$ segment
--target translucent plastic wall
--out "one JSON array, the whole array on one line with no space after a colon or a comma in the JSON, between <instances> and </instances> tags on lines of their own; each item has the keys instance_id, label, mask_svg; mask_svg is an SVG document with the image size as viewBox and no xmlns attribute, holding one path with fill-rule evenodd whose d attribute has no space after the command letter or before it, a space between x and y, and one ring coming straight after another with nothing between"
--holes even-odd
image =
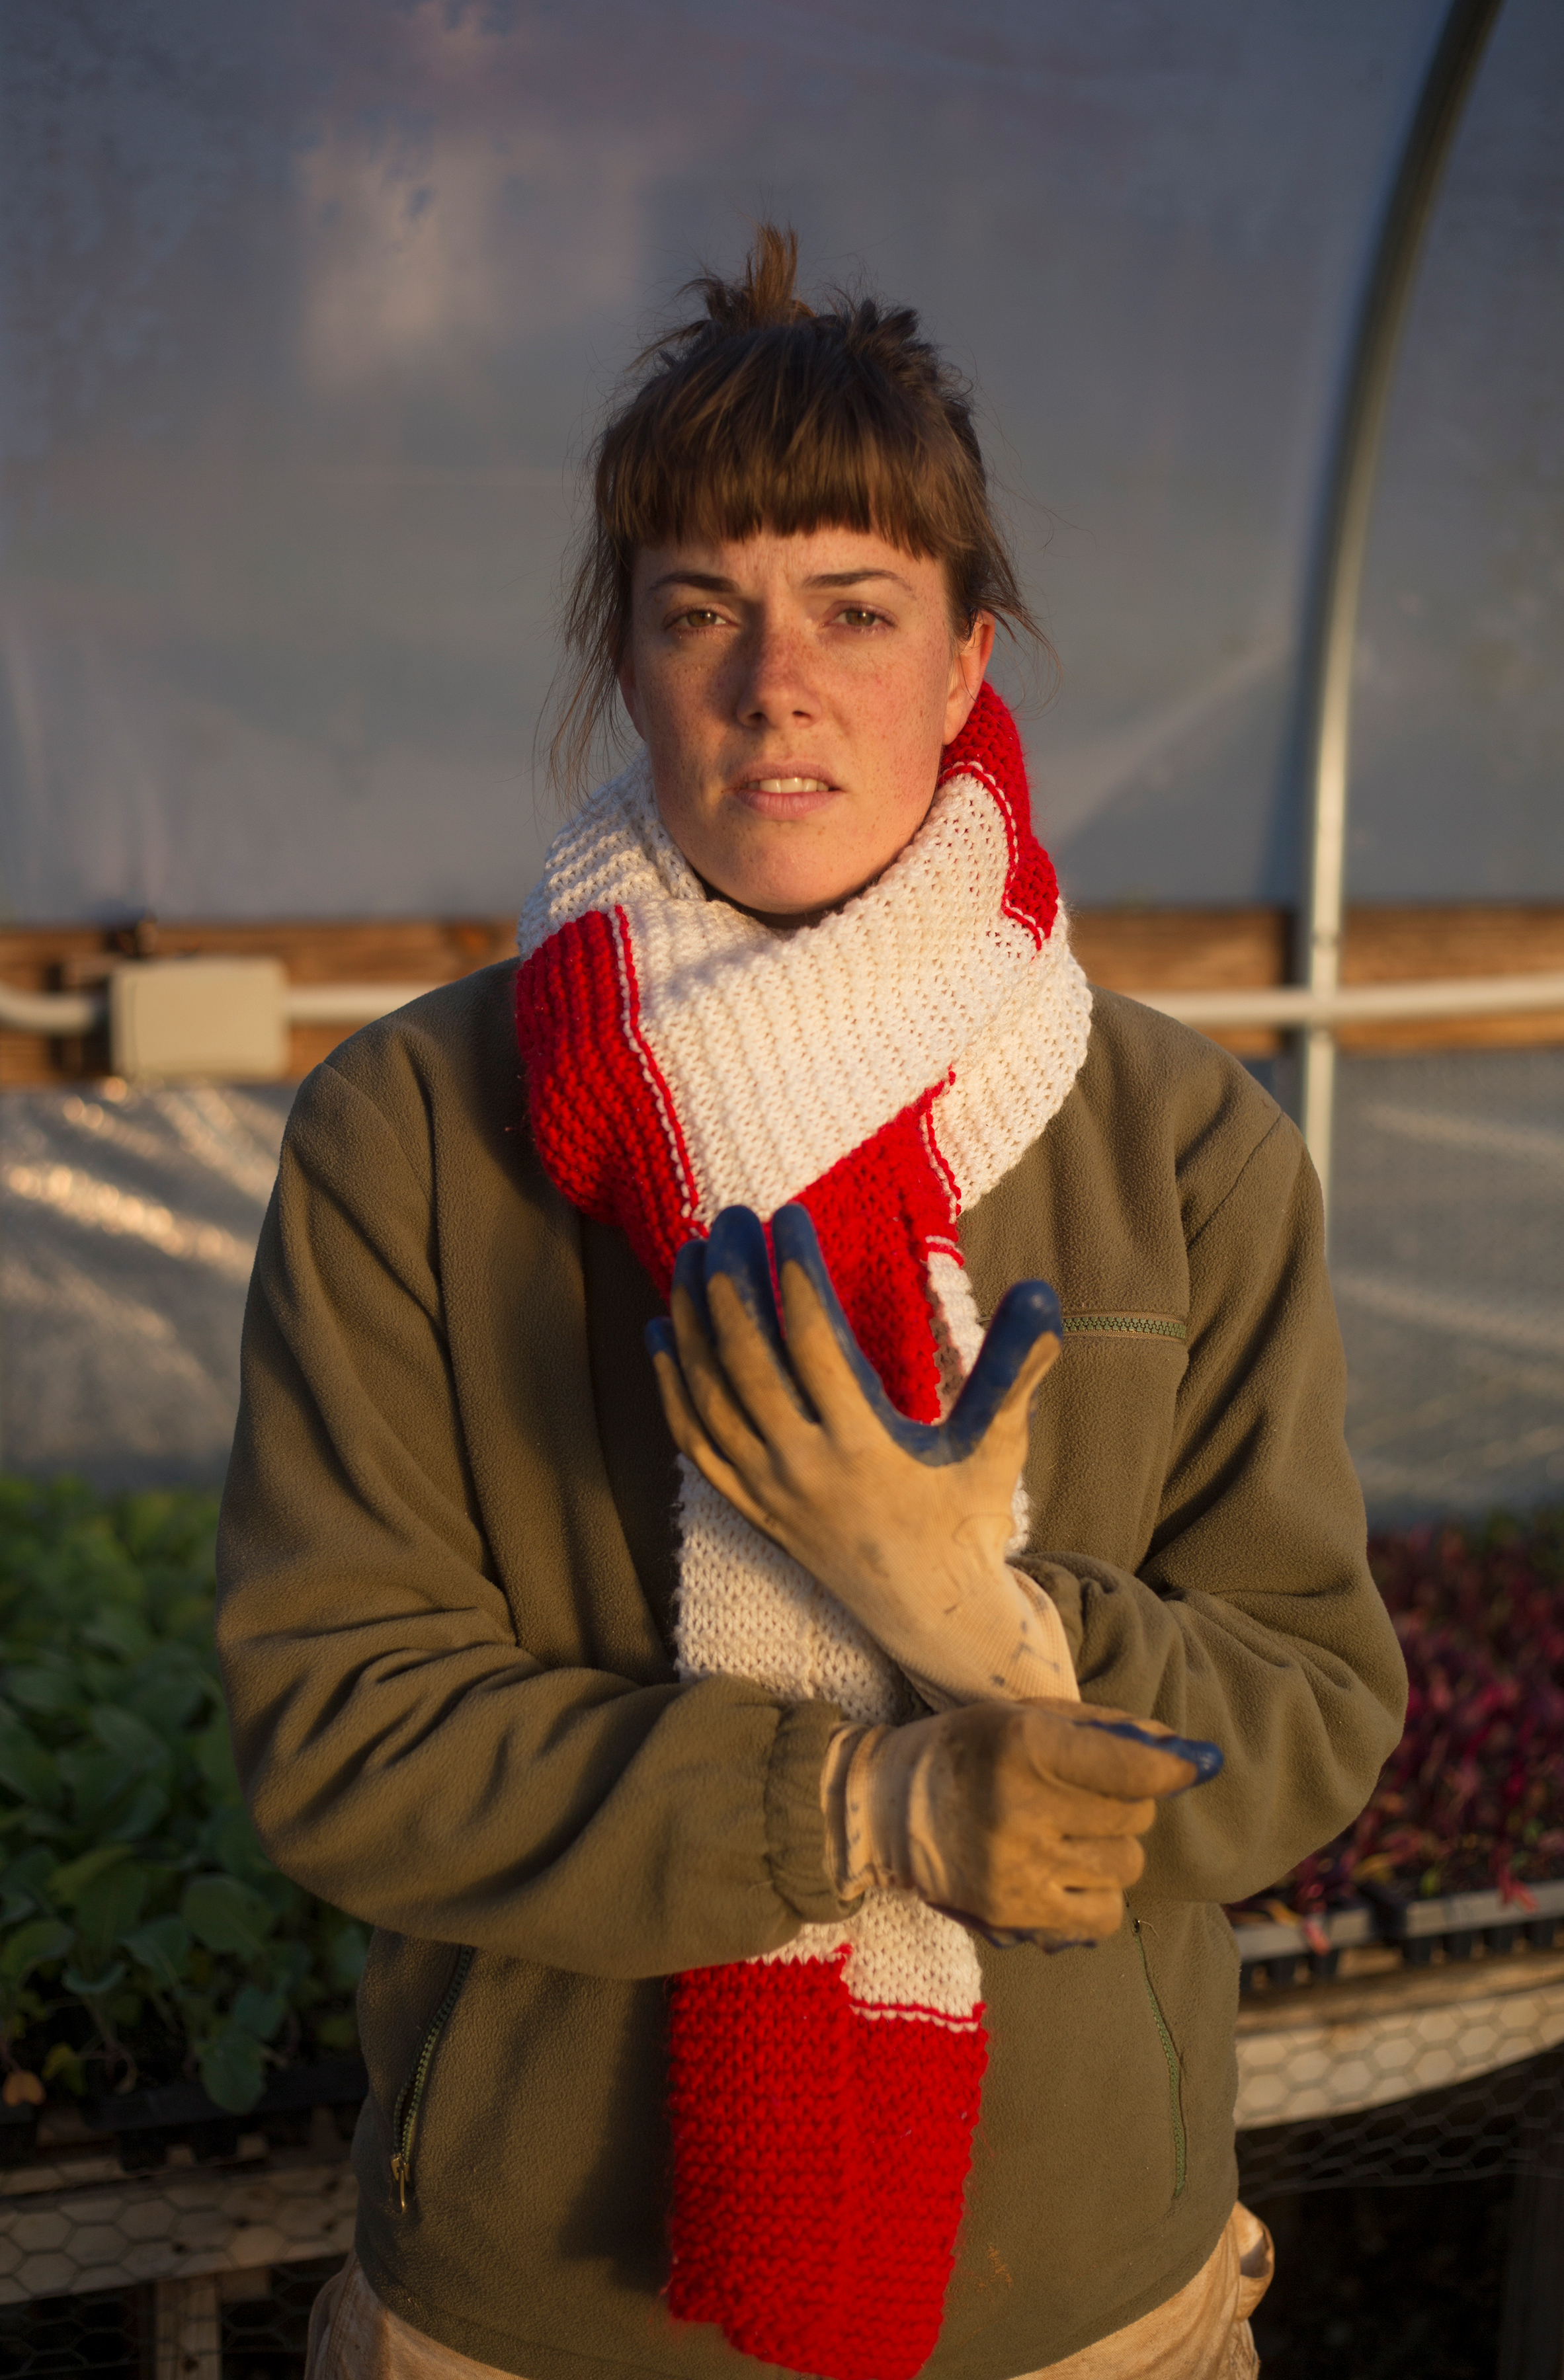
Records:
<instances>
[{"instance_id":1,"label":"translucent plastic wall","mask_svg":"<svg viewBox=\"0 0 1564 2380\"><path fill-rule=\"evenodd\" d=\"M1564 899L1564 145L1558 131L1564 85L1564 13L1550 0L1507 0L1458 134L1407 326L1386 434L1358 643L1348 887L1365 902ZM1350 1059L1340 1073L1333 1274L1350 1365L1350 1436L1372 1510L1393 1512L1564 1500L1564 1050Z\"/></svg>"},{"instance_id":2,"label":"translucent plastic wall","mask_svg":"<svg viewBox=\"0 0 1564 2380\"><path fill-rule=\"evenodd\" d=\"M860 275L911 303L975 377L1026 579L1059 649L1061 690L1025 717L1041 823L1078 903L1298 900L1298 632L1353 304L1442 7L1434 0L1255 8L1245 0L806 0L407 6L374 0L11 0L0 12L0 904L13 918L423 915L519 906L553 822L532 747L554 660L550 620L593 422L617 373L700 259L732 264L762 210L796 223L813 281ZM1348 890L1373 900L1564 899L1564 298L1563 14L1551 0L1507 0L1452 152L1409 320L1386 438L1360 639ZM1352 1375L1351 1437L1373 1505L1383 1513L1557 1496L1564 1480L1564 1055L1347 1061L1338 1130L1335 1270ZM231 1421L238 1303L286 1094L101 1095L0 1101L0 1460L120 1477L218 1470Z\"/></svg>"},{"instance_id":3,"label":"translucent plastic wall","mask_svg":"<svg viewBox=\"0 0 1564 2380\"><path fill-rule=\"evenodd\" d=\"M1564 11L1552 0L1506 0L1457 138L1404 337L1381 468L1359 638L1349 864L1349 896L1364 901L1564 899Z\"/></svg>"},{"instance_id":4,"label":"translucent plastic wall","mask_svg":"<svg viewBox=\"0 0 1564 2380\"><path fill-rule=\"evenodd\" d=\"M1256 9L1242 0L986 0L576 1L568 7L351 0L10 0L0 17L5 96L4 815L0 885L13 916L313 915L502 909L520 900L538 861L532 738L552 668L549 615L582 451L604 392L701 256L731 264L763 207L796 223L813 277L859 274L914 304L982 385L993 463L1011 487L1025 577L1046 608L1065 670L1061 698L1032 729L1044 821L1082 899L1245 900L1294 887L1296 827L1285 802L1292 661L1311 523L1352 296L1439 10L1426 0Z\"/></svg>"}]
</instances>

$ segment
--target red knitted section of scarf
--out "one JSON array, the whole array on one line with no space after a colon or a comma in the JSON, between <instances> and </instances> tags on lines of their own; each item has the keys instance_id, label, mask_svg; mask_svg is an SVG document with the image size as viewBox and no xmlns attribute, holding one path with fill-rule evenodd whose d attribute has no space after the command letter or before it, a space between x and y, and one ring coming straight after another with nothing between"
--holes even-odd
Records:
<instances>
[{"instance_id":1,"label":"red knitted section of scarf","mask_svg":"<svg viewBox=\"0 0 1564 2380\"><path fill-rule=\"evenodd\" d=\"M731 2343L760 2361L837 2380L911 2380L937 2343L987 2056L982 2026L956 2031L935 2022L868 2018L852 2007L840 1970L845 1955L783 1964L739 1963L677 1977L670 1990L670 2104L677 2181L670 2228L670 2310L685 2318L720 2323Z\"/></svg>"},{"instance_id":2,"label":"red knitted section of scarf","mask_svg":"<svg viewBox=\"0 0 1564 2380\"><path fill-rule=\"evenodd\" d=\"M669 2044L674 2180L668 2307L678 2317L719 2324L732 2344L762 2361L830 2380L911 2380L936 2344L959 2222L986 2052L980 2008L965 2024L926 2011L873 2012L852 2002L842 1971L846 1953L789 1962L746 1961L677 1976L671 1983ZM517 1018L533 1138L550 1177L580 1211L620 1228L665 1296L679 1245L709 1226L673 1095L641 1025L641 988L631 919L617 907L575 917L543 942L519 971ZM813 1183L797 1185L853 1329L898 1407L917 1420L939 1417L939 1379L926 1285L930 1249L954 1248L959 1199L928 1125L937 1084ZM991 789L1005 822L1011 859L1002 905L1042 946L1057 911L1054 870L1033 834L1020 742L1007 708L985 688L962 735L944 754L940 778L975 774Z\"/></svg>"}]
</instances>

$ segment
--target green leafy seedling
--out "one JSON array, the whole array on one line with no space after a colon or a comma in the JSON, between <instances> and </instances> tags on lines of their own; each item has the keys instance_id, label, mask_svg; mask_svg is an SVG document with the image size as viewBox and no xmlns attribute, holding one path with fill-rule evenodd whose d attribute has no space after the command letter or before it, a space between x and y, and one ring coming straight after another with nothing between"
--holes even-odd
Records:
<instances>
[{"instance_id":1,"label":"green leafy seedling","mask_svg":"<svg viewBox=\"0 0 1564 2380\"><path fill-rule=\"evenodd\" d=\"M264 2083L266 2054L263 2045L253 2033L230 2023L201 2046L198 2068L204 2089L219 2107L235 2114L248 2113L261 2097Z\"/></svg>"},{"instance_id":2,"label":"green leafy seedling","mask_svg":"<svg viewBox=\"0 0 1564 2380\"><path fill-rule=\"evenodd\" d=\"M263 1954L275 1914L265 1899L258 1892L227 1876L202 1876L190 1880L182 1896L179 1912L196 1937L211 1950L256 1958Z\"/></svg>"},{"instance_id":3,"label":"green leafy seedling","mask_svg":"<svg viewBox=\"0 0 1564 2380\"><path fill-rule=\"evenodd\" d=\"M177 1990L189 1972L192 1935L184 1918L171 1912L153 1918L120 1937L120 1946L149 1978L155 1988L166 1992Z\"/></svg>"}]
</instances>

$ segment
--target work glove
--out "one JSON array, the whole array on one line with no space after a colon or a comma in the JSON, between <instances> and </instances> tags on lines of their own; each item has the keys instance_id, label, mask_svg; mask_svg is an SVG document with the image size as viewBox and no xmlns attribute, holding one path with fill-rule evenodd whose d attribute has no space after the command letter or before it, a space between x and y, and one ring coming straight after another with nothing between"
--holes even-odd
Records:
<instances>
[{"instance_id":1,"label":"work glove","mask_svg":"<svg viewBox=\"0 0 1564 2380\"><path fill-rule=\"evenodd\" d=\"M872 1887L907 1888L1001 1948L1032 1941L1050 1950L1093 1943L1115 1933L1124 1915L1124 1894L1143 1870L1142 1837L1153 1822L1158 1800L1217 1773L1222 1756L1216 1747L1108 1709L1058 1700L1051 1703L978 1703L898 1727L844 1727L832 1738L821 1782L829 1861L838 1893L849 1901Z\"/></svg>"},{"instance_id":2,"label":"work glove","mask_svg":"<svg viewBox=\"0 0 1564 2380\"><path fill-rule=\"evenodd\" d=\"M1006 1563L1017 1486L1026 1456L1032 1399L1061 1347L1058 1302L1045 1282L1020 1282L1005 1295L953 1412L937 1427L911 1422L894 1408L842 1314L807 1210L797 1205L779 1208L772 1223L787 1333L779 1326L764 1230L751 1209L731 1207L717 1217L708 1239L688 1241L675 1264L671 1319L647 1330L668 1427L680 1451L754 1526L781 1546L851 1612L935 1709L975 1699L1070 1696L1076 1685L1062 1620L1046 1592Z\"/></svg>"}]
</instances>

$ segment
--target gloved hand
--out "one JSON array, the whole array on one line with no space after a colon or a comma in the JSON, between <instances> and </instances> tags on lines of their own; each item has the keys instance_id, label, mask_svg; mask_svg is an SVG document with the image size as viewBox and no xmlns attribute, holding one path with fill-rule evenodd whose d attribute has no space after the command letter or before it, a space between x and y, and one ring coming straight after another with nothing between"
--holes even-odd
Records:
<instances>
[{"instance_id":1,"label":"gloved hand","mask_svg":"<svg viewBox=\"0 0 1564 2380\"><path fill-rule=\"evenodd\" d=\"M1125 1893L1144 1866L1140 1838L1153 1823L1157 1800L1215 1775L1222 1764L1217 1748L1114 1711L1069 1702L976 1704L898 1727L842 1727L832 1739L821 1783L828 1845L838 1892L849 1900L872 1886L908 1888L1001 1947L1030 1940L1054 1950L1106 1938L1123 1920Z\"/></svg>"},{"instance_id":2,"label":"gloved hand","mask_svg":"<svg viewBox=\"0 0 1564 2380\"><path fill-rule=\"evenodd\" d=\"M687 1242L675 1266L671 1322L654 1322L647 1333L674 1441L715 1488L839 1598L935 1707L997 1695L1058 1697L1074 1692L1073 1670L1058 1610L1042 1589L1006 1564L1014 1494L1025 1458L1032 1398L1060 1348L1058 1301L1045 1282L1021 1282L1005 1295L955 1409L941 1426L914 1424L897 1412L858 1345L831 1284L807 1210L790 1205L772 1220L788 1337L779 1328L764 1228L749 1208L725 1209L706 1241Z\"/></svg>"}]
</instances>

